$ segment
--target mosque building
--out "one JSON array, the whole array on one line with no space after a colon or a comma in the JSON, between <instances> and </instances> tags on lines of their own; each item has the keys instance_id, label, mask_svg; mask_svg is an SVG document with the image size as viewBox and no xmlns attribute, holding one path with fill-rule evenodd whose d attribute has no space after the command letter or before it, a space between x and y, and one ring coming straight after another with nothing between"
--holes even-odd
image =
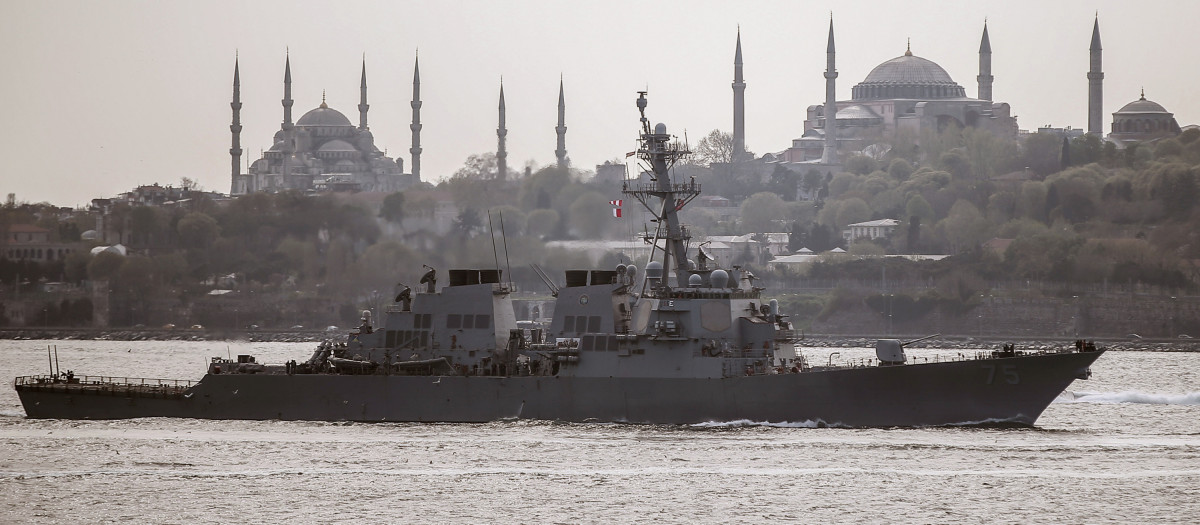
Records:
<instances>
[{"instance_id":1,"label":"mosque building","mask_svg":"<svg viewBox=\"0 0 1200 525\"><path fill-rule=\"evenodd\" d=\"M256 192L301 191L347 191L390 192L399 191L420 181L419 65L414 65L412 144L410 152L413 156L412 173L404 174L404 158L391 159L376 146L368 122L366 65L364 60L360 85L359 123L356 127L342 112L328 106L323 97L321 104L292 122L292 109L290 56L285 62L282 128L275 134L272 146L250 165L245 173L241 173L240 120L240 82L238 65L235 60L232 108L233 112L231 157L232 161L231 194L238 195Z\"/></svg>"},{"instance_id":2,"label":"mosque building","mask_svg":"<svg viewBox=\"0 0 1200 525\"><path fill-rule=\"evenodd\" d=\"M1121 148L1132 142L1147 142L1179 135L1182 131L1172 113L1166 110L1162 105L1147 99L1143 90L1140 98L1127 104L1113 114L1113 120L1108 140L1114 142Z\"/></svg>"},{"instance_id":3,"label":"mosque building","mask_svg":"<svg viewBox=\"0 0 1200 525\"><path fill-rule=\"evenodd\" d=\"M837 149L860 150L878 141L906 133L919 140L922 134L941 131L949 126L984 129L1000 136L1015 138L1018 132L1016 119L1007 103L992 101L991 49L986 23L984 27L979 51L980 61L977 98L968 97L965 90L937 63L914 54L909 46L903 55L886 61L875 67L864 80L853 87L851 100L835 100L836 69L833 25L831 20L827 50L828 61L826 73L827 97L825 104L808 106L803 136L793 140L792 146L778 155L777 160L786 163L817 163L825 165L838 164ZM835 118L825 119L831 112Z\"/></svg>"}]
</instances>

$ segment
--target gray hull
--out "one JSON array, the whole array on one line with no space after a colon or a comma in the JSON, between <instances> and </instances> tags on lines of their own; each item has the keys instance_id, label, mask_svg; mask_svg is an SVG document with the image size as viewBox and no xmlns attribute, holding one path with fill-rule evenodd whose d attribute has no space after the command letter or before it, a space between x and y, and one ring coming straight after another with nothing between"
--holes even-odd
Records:
<instances>
[{"instance_id":1,"label":"gray hull","mask_svg":"<svg viewBox=\"0 0 1200 525\"><path fill-rule=\"evenodd\" d=\"M1103 352L1089 352L881 367L850 368L786 374L704 379L678 378L609 378L530 376L525 377L342 375L209 375L185 393L174 397L86 393L68 388L17 388L29 418L114 419L145 417L274 420L429 422L481 422L510 419L678 424L748 420L754 422L813 422L854 427L923 426L1004 423L1032 425L1043 411L1076 377L1084 377L1088 368Z\"/></svg>"}]
</instances>

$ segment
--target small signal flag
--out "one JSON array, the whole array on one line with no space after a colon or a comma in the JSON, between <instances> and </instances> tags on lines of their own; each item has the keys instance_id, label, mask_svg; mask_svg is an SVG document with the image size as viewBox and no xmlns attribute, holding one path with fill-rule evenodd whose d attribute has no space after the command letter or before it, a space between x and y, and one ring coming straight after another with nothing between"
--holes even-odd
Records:
<instances>
[{"instance_id":1,"label":"small signal flag","mask_svg":"<svg viewBox=\"0 0 1200 525\"><path fill-rule=\"evenodd\" d=\"M622 209L620 208L614 208L613 211L613 216L617 218L621 218L622 216Z\"/></svg>"}]
</instances>

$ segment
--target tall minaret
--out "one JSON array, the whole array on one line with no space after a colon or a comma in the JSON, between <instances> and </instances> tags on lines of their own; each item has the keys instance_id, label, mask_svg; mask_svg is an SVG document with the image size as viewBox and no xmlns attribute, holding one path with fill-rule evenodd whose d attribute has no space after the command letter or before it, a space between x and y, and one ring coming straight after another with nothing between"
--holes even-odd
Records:
<instances>
[{"instance_id":1,"label":"tall minaret","mask_svg":"<svg viewBox=\"0 0 1200 525\"><path fill-rule=\"evenodd\" d=\"M1097 15L1094 25L1090 48L1090 69L1087 75L1089 82L1089 88L1088 133L1103 135L1102 95L1104 75L1102 71L1102 50Z\"/></svg>"},{"instance_id":2,"label":"tall minaret","mask_svg":"<svg viewBox=\"0 0 1200 525\"><path fill-rule=\"evenodd\" d=\"M410 104L412 108L412 122L409 127L412 133L412 144L409 151L412 156L412 168L413 182L417 183L421 181L420 172L420 157L422 150L420 143L420 133L422 126L420 122L420 109L422 105L420 98L419 56L414 59L413 96L412 100Z\"/></svg>"},{"instance_id":3,"label":"tall minaret","mask_svg":"<svg viewBox=\"0 0 1200 525\"><path fill-rule=\"evenodd\" d=\"M742 52L740 38L740 26L737 35L737 40L734 61L734 80L732 84L733 94L733 159L739 159L745 154L744 105L744 93L746 86L743 77L743 71Z\"/></svg>"},{"instance_id":4,"label":"tall minaret","mask_svg":"<svg viewBox=\"0 0 1200 525\"><path fill-rule=\"evenodd\" d=\"M560 76L560 89L558 105L558 124L555 129L557 136L557 146L555 153L557 160L557 166L564 169L568 167L567 152L565 145L565 136L567 129L565 125L565 102L563 82Z\"/></svg>"},{"instance_id":5,"label":"tall minaret","mask_svg":"<svg viewBox=\"0 0 1200 525\"><path fill-rule=\"evenodd\" d=\"M505 106L503 84L501 79L499 102L499 120L497 132L498 140L498 146L496 155L498 167L497 179L502 180L506 180L507 170L507 166L506 159L507 155L506 148L506 133Z\"/></svg>"},{"instance_id":6,"label":"tall minaret","mask_svg":"<svg viewBox=\"0 0 1200 525\"><path fill-rule=\"evenodd\" d=\"M293 103L291 95L290 51L285 60L284 91L284 97L282 101L284 112L284 120L282 126L283 131L290 131L293 127L291 111Z\"/></svg>"},{"instance_id":7,"label":"tall minaret","mask_svg":"<svg viewBox=\"0 0 1200 525\"><path fill-rule=\"evenodd\" d=\"M281 187L286 185L285 181L290 174L290 161L293 151L293 140L292 131L293 127L291 111L293 103L291 95L290 52L288 52L285 62L284 95L282 102L284 109L284 120L282 127L284 134L283 158L280 175L277 179L277 185Z\"/></svg>"},{"instance_id":8,"label":"tall minaret","mask_svg":"<svg viewBox=\"0 0 1200 525\"><path fill-rule=\"evenodd\" d=\"M369 106L367 102L367 83L365 69L365 56L364 54L360 86L360 103L358 106L360 113L360 119L359 130L368 130L368 112Z\"/></svg>"},{"instance_id":9,"label":"tall minaret","mask_svg":"<svg viewBox=\"0 0 1200 525\"><path fill-rule=\"evenodd\" d=\"M824 75L826 79L826 100L824 108L825 126L825 141L822 156L821 163L829 165L837 163L836 122L836 85L835 80L838 76L835 65L835 49L832 17L831 16L827 48L827 69Z\"/></svg>"},{"instance_id":10,"label":"tall minaret","mask_svg":"<svg viewBox=\"0 0 1200 525\"><path fill-rule=\"evenodd\" d=\"M977 98L983 100L992 101L992 83L994 79L991 73L991 49L986 20L979 50L979 74L977 78L978 84L978 93Z\"/></svg>"},{"instance_id":11,"label":"tall minaret","mask_svg":"<svg viewBox=\"0 0 1200 525\"><path fill-rule=\"evenodd\" d=\"M240 145L240 132L242 129L240 122L240 111L242 104L240 101L240 87L239 60L235 55L235 70L233 78L233 95L230 105L232 109L232 120L230 128L232 135L232 141L230 150L231 158L231 195L244 192L244 189L239 192L238 181L240 174L241 155L243 151Z\"/></svg>"}]
</instances>

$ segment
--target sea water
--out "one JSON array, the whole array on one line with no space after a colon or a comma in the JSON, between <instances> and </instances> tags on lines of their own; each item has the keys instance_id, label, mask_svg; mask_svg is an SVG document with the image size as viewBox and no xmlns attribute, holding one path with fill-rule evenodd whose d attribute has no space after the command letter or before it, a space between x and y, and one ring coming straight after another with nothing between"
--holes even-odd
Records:
<instances>
[{"instance_id":1,"label":"sea water","mask_svg":"<svg viewBox=\"0 0 1200 525\"><path fill-rule=\"evenodd\" d=\"M1042 414L1035 428L1009 429L979 428L864 429L814 428L804 422L767 424L747 421L678 426L512 422L473 424L320 423L146 419L115 421L27 420L11 385L0 389L0 522L75 523L318 523L341 522L406 523L713 523L736 522L851 523L1200 523L1200 353L1111 352L1094 364L1092 379L1077 382ZM0 341L0 378L48 372L47 345L56 345L59 366L78 374L199 380L210 357L252 353L268 363L307 359L313 344L222 342ZM810 363L843 362L871 350L803 348ZM959 350L918 350L909 353L919 359L958 355Z\"/></svg>"}]
</instances>

